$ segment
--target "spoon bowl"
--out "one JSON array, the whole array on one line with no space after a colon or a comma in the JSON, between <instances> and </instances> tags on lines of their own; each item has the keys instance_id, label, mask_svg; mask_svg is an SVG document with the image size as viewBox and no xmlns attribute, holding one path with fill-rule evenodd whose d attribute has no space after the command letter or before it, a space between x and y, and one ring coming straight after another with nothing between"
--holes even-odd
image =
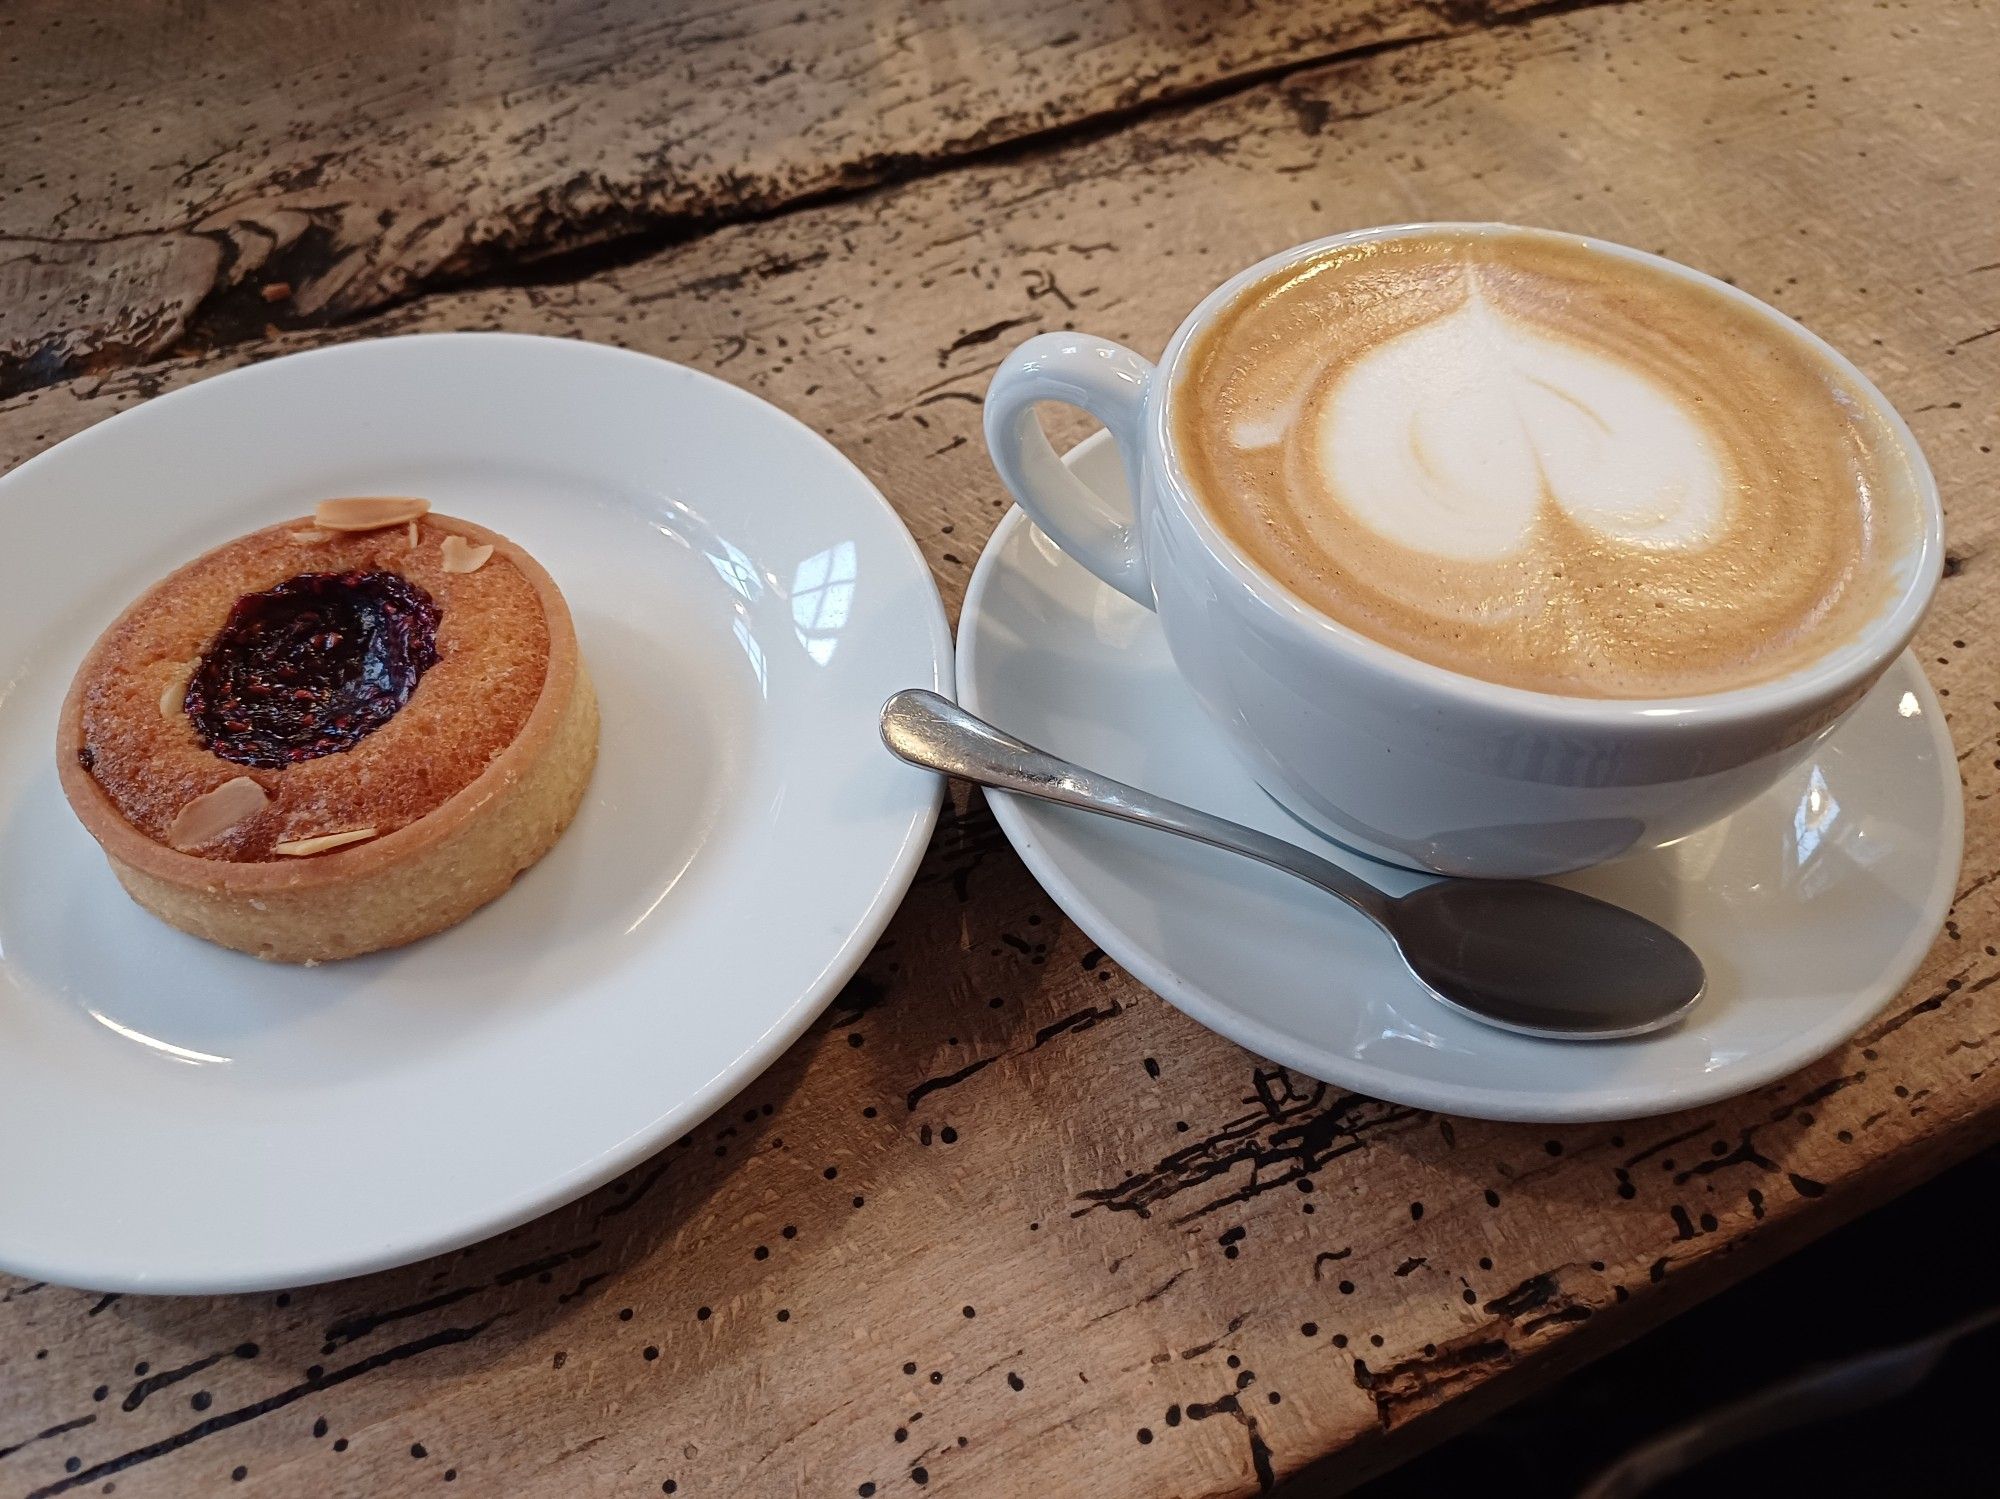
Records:
<instances>
[{"instance_id":1,"label":"spoon bowl","mask_svg":"<svg viewBox=\"0 0 2000 1499\"><path fill-rule=\"evenodd\" d=\"M1646 1034L1676 1023L1697 1003L1706 981L1701 961L1689 947L1659 925L1621 907L1562 887L1526 881L1440 879L1391 902L1388 927L1412 973L1443 1003L1474 1018L1507 1030L1543 1038L1607 1040Z\"/></svg>"}]
</instances>

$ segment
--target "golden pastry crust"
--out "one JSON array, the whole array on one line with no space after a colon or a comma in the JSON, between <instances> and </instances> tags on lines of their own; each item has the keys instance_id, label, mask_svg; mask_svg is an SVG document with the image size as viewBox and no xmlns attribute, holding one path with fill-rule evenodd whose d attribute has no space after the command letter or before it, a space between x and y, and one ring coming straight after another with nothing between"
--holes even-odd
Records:
<instances>
[{"instance_id":1,"label":"golden pastry crust","mask_svg":"<svg viewBox=\"0 0 2000 1499\"><path fill-rule=\"evenodd\" d=\"M427 515L412 548L406 526L346 534L317 530L309 518L286 522L234 540L177 570L146 593L100 638L78 675L81 746L91 757L95 779L131 824L161 842L182 806L226 781L246 774L273 797L269 809L195 852L202 858L246 862L268 859L277 843L373 825L383 834L417 821L469 784L520 731L541 691L551 650L547 613L525 553L464 522ZM303 574L379 571L398 573L427 592L440 608L436 664L425 672L410 699L390 720L350 749L276 770L236 764L203 748L176 694L237 600ZM446 572L442 542L454 534L496 544L494 555L474 573Z\"/></svg>"},{"instance_id":2,"label":"golden pastry crust","mask_svg":"<svg viewBox=\"0 0 2000 1499\"><path fill-rule=\"evenodd\" d=\"M318 961L398 945L450 926L498 894L552 845L575 813L595 762L598 709L562 595L538 563L502 536L454 517L428 516L415 525L359 533L327 533L301 518L237 539L176 571L140 598L93 646L72 685L58 728L58 766L66 796L133 898L178 928L277 961ZM436 660L395 715L351 748L275 769L237 764L202 747L176 693L238 599L306 572L396 572L425 590L439 606ZM269 803L218 838L191 851L171 846L167 834L188 802L242 776L266 790ZM442 543L452 535L494 551L472 572L447 569ZM371 826L375 837L291 858L277 847Z\"/></svg>"}]
</instances>

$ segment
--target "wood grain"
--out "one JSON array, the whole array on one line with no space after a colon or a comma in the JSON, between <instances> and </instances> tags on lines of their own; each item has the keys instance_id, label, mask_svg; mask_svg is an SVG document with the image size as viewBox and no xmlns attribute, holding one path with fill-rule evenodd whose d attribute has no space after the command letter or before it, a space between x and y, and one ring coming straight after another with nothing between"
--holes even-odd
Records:
<instances>
[{"instance_id":1,"label":"wood grain","mask_svg":"<svg viewBox=\"0 0 2000 1499\"><path fill-rule=\"evenodd\" d=\"M655 0L459 0L438 6L367 0L295 10L247 3L86 7L36 0L0 14L0 395L187 344L212 344L277 326L325 325L528 256L637 235L652 244L828 192L935 168L941 162L1304 61L1467 30L1531 5L1531 0L1329 0L1303 7L1277 0L1097 0L1057 6L1030 0L858 5L841 0L659 5Z\"/></svg>"},{"instance_id":2,"label":"wood grain","mask_svg":"<svg viewBox=\"0 0 2000 1499\"><path fill-rule=\"evenodd\" d=\"M501 1239L400 1271L278 1297L124 1300L0 1280L0 1490L17 1494L210 1492L236 1476L270 1494L418 1494L450 1481L505 1493L1245 1495L1296 1473L1347 1484L1994 1139L2000 1115L1999 659L1993 641L2000 241L2000 17L1975 1L1833 9L1797 0L1690 7L1639 0L1303 70L1119 125L706 235L578 278L433 296L365 323L365 332L500 326L617 341L716 371L794 410L856 457L909 521L953 606L1003 502L978 441L978 394L1011 340L1072 323L1154 350L1208 285L1271 248L1344 226L1411 218L1509 218L1608 235L1726 274L1852 351L1912 419L1947 495L1953 561L1918 652L1942 694L1967 783L1966 864L1954 913L1909 990L1848 1046L1782 1083L1699 1113L1620 1125L1536 1129L1447 1119L1346 1094L1268 1065L1195 1026L1114 968L1035 888L976 799L953 800L910 899L862 974L805 1042L708 1124L625 1180ZM0 452L10 462L156 391L327 336L307 332L57 384L0 407Z\"/></svg>"}]
</instances>

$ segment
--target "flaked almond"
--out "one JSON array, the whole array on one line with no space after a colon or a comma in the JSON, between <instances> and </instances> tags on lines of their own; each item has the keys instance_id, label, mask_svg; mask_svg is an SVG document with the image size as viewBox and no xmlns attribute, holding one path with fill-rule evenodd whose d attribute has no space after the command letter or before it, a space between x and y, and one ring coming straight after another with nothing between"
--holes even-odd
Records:
<instances>
[{"instance_id":1,"label":"flaked almond","mask_svg":"<svg viewBox=\"0 0 2000 1499\"><path fill-rule=\"evenodd\" d=\"M167 841L176 848L190 850L214 841L247 819L263 811L269 803L269 797L259 784L245 775L225 782L182 806L167 832Z\"/></svg>"},{"instance_id":2,"label":"flaked almond","mask_svg":"<svg viewBox=\"0 0 2000 1499\"><path fill-rule=\"evenodd\" d=\"M414 551L419 543L419 526L417 520L411 520L408 525L408 549Z\"/></svg>"},{"instance_id":3,"label":"flaked almond","mask_svg":"<svg viewBox=\"0 0 2000 1499\"><path fill-rule=\"evenodd\" d=\"M286 532L288 539L299 543L310 544L322 542L329 538L330 533L316 529L304 529Z\"/></svg>"},{"instance_id":4,"label":"flaked almond","mask_svg":"<svg viewBox=\"0 0 2000 1499\"><path fill-rule=\"evenodd\" d=\"M441 544L442 564L446 573L471 573L482 567L495 551L492 544L474 544L459 535L447 535Z\"/></svg>"},{"instance_id":5,"label":"flaked almond","mask_svg":"<svg viewBox=\"0 0 2000 1499\"><path fill-rule=\"evenodd\" d=\"M184 703L186 688L199 661L192 661L173 668L163 688L159 703L160 711L163 719L171 722L180 711Z\"/></svg>"},{"instance_id":6,"label":"flaked almond","mask_svg":"<svg viewBox=\"0 0 2000 1499\"><path fill-rule=\"evenodd\" d=\"M295 840L281 841L273 845L273 853L289 857L306 857L377 837L377 828L368 827Z\"/></svg>"},{"instance_id":7,"label":"flaked almond","mask_svg":"<svg viewBox=\"0 0 2000 1499\"><path fill-rule=\"evenodd\" d=\"M354 496L323 500L315 507L314 522L318 527L337 532L360 532L400 525L416 519L430 510L429 501L420 497L397 496Z\"/></svg>"}]
</instances>

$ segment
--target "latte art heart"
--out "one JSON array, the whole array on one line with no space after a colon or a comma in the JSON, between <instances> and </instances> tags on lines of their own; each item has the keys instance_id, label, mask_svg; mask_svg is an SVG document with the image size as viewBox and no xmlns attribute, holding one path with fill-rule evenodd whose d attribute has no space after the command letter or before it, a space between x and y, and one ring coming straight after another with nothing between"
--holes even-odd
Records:
<instances>
[{"instance_id":1,"label":"latte art heart","mask_svg":"<svg viewBox=\"0 0 2000 1499\"><path fill-rule=\"evenodd\" d=\"M1844 374L1773 314L1658 265L1549 233L1471 229L1427 232L1341 247L1278 272L1223 309L1187 352L1169 416L1174 446L1200 502L1240 551L1313 609L1409 655L1484 679L1575 696L1667 697L1714 691L1779 676L1829 651L1884 607L1917 529L1917 505L1897 440Z\"/></svg>"},{"instance_id":2,"label":"latte art heart","mask_svg":"<svg viewBox=\"0 0 2000 1499\"><path fill-rule=\"evenodd\" d=\"M1608 538L1657 548L1694 548L1711 541L1723 520L1726 479L1708 435L1671 394L1643 375L1595 351L1554 340L1495 309L1469 274L1466 297L1457 310L1384 342L1355 361L1339 379L1320 410L1316 453L1332 493L1358 521L1402 546L1448 559L1489 561L1516 554L1527 544L1545 505L1554 504L1580 527Z\"/></svg>"}]
</instances>

